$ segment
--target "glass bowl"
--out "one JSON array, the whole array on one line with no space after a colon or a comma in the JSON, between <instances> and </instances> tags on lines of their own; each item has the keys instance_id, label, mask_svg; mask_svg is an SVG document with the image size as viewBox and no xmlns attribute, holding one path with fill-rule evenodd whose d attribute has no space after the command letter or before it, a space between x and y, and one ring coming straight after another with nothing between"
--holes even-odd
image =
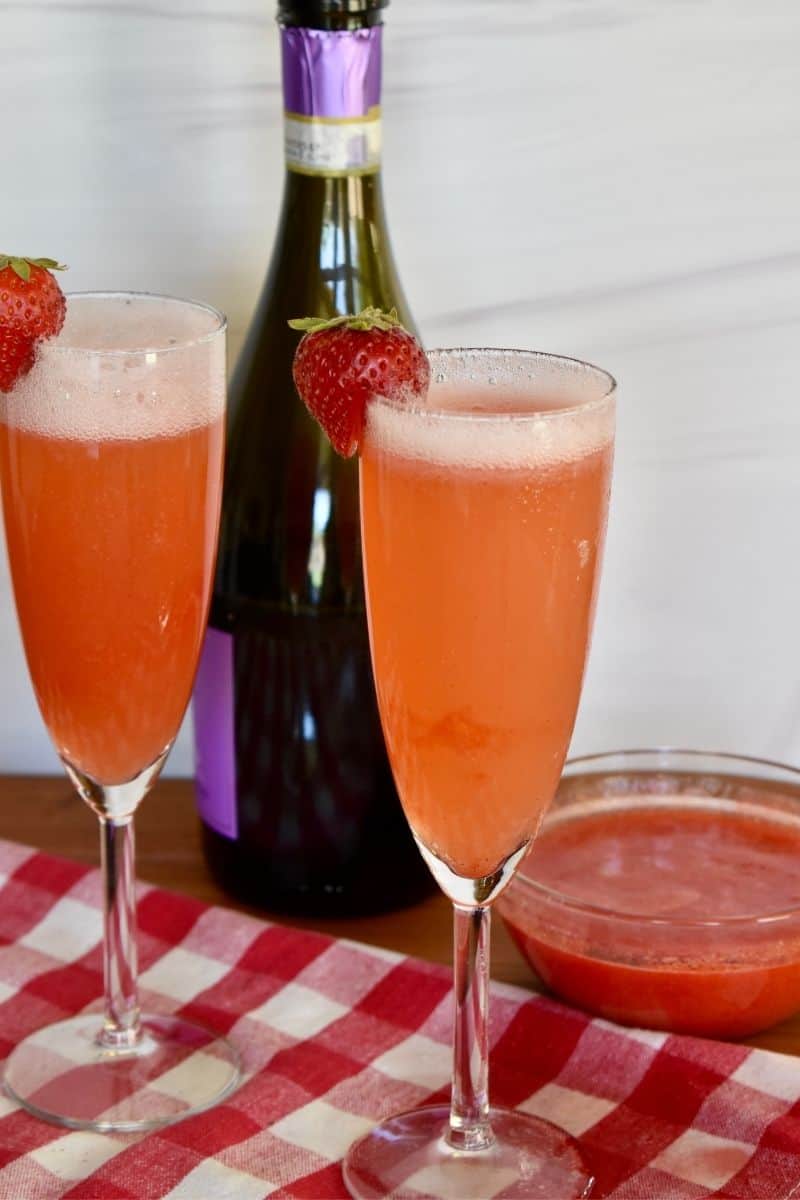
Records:
<instances>
[{"instance_id":1,"label":"glass bowl","mask_svg":"<svg viewBox=\"0 0 800 1200\"><path fill-rule=\"evenodd\" d=\"M670 749L622 751L574 759L567 764L557 794L533 847L497 907L517 944L546 986L568 1002L617 1022L704 1036L742 1037L762 1030L800 1010L800 771L786 765L728 754Z\"/></svg>"}]
</instances>

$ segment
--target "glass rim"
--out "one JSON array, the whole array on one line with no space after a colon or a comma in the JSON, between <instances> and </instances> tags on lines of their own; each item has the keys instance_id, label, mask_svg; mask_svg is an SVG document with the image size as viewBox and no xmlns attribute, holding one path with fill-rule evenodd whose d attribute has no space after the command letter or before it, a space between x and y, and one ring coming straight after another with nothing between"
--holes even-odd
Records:
<instances>
[{"instance_id":1,"label":"glass rim","mask_svg":"<svg viewBox=\"0 0 800 1200\"><path fill-rule=\"evenodd\" d=\"M393 400L382 396L373 397L370 402L406 412L444 421L474 422L479 423L542 421L554 421L601 409L615 399L618 387L617 380L610 372L588 361L576 357L542 351L518 348L488 347L435 347L424 351L430 364L434 357L451 358L455 357L516 360L523 359L552 364L571 371L576 368L605 382L603 390L583 401L557 408L533 411L518 411L505 409L494 412L467 412Z\"/></svg>"},{"instance_id":2,"label":"glass rim","mask_svg":"<svg viewBox=\"0 0 800 1200\"><path fill-rule=\"evenodd\" d=\"M62 343L56 338L42 340L37 347L37 357L52 354L73 354L107 358L123 358L135 355L150 354L163 355L210 343L226 331L228 323L227 316L220 310L205 302L164 293L130 290L84 290L64 293L68 308L73 301L100 300L157 301L206 312L215 320L212 328L198 335L176 338L175 344L160 346L148 345L125 347L100 347L89 345Z\"/></svg>"},{"instance_id":3,"label":"glass rim","mask_svg":"<svg viewBox=\"0 0 800 1200\"><path fill-rule=\"evenodd\" d=\"M730 916L688 919L627 912L581 900L555 888L539 882L527 875L523 864L517 873L515 882L522 885L522 892L529 890L548 901L566 909L626 925L637 924L649 927L659 927L676 931L721 928L750 928L778 924L797 917L800 906L796 906L758 913L742 913ZM641 747L584 754L565 761L562 779L574 778L582 772L567 774L572 767L584 768L591 763L601 764L608 760L626 758L634 760L648 756L679 757L685 756L699 761L713 759L783 772L788 776L795 776L800 787L800 768L775 760L732 752L684 748L670 745Z\"/></svg>"},{"instance_id":4,"label":"glass rim","mask_svg":"<svg viewBox=\"0 0 800 1200\"><path fill-rule=\"evenodd\" d=\"M697 760L710 759L719 759L725 762L746 764L761 767L766 767L783 772L790 776L796 776L800 786L800 766L756 755L741 754L731 751L690 748L669 744L626 748L588 753L568 758L564 765L564 771L577 766L584 766L592 761L600 763L606 760L626 758L634 759L649 756L679 757L683 756Z\"/></svg>"}]
</instances>

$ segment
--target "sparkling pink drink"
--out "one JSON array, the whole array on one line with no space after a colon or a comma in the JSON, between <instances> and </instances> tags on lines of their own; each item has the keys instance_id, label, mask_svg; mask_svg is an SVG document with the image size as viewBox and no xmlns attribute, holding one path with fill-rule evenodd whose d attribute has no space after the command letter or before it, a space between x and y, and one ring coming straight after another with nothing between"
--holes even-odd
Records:
<instances>
[{"instance_id":1,"label":"sparkling pink drink","mask_svg":"<svg viewBox=\"0 0 800 1200\"><path fill-rule=\"evenodd\" d=\"M489 875L532 837L554 792L573 727L589 641L607 511L612 453L613 412L607 404L565 412L566 398L521 385L493 388L433 384L425 412L380 402L370 406L361 462L361 496L372 654L382 720L392 765L409 822L421 843L458 875L473 879Z\"/></svg>"},{"instance_id":2,"label":"sparkling pink drink","mask_svg":"<svg viewBox=\"0 0 800 1200\"><path fill-rule=\"evenodd\" d=\"M17 608L28 663L39 706L60 756L101 784L128 781L168 748L186 707L204 631L217 530L223 437L223 394L210 393L183 371L173 383L161 364L157 390L147 387L146 369L138 364L118 396L104 386L101 371L92 387L70 382L69 351L54 362L55 354L7 397L0 409L0 463L7 541ZM42 390L50 388L61 399L51 406ZM159 317L147 314L157 329ZM118 385L118 370L109 373Z\"/></svg>"}]
</instances>

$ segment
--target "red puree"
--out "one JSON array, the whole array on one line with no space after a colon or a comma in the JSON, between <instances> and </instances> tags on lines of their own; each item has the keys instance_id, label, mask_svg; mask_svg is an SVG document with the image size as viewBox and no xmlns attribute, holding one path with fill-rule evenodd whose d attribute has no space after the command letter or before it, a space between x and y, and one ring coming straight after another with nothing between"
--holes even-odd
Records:
<instances>
[{"instance_id":1,"label":"red puree","mask_svg":"<svg viewBox=\"0 0 800 1200\"><path fill-rule=\"evenodd\" d=\"M800 1008L800 913L779 920L730 922L732 918L800 909L800 821L787 814L768 815L756 805L665 796L646 806L641 796L634 803L621 799L578 806L581 812L546 823L523 870L539 882L578 901L630 915L590 914L547 899L524 885L513 887L501 906L515 939L545 982L561 996L612 1020L711 1036L742 1036L767 1027ZM722 919L724 924L698 927L684 923Z\"/></svg>"}]
</instances>

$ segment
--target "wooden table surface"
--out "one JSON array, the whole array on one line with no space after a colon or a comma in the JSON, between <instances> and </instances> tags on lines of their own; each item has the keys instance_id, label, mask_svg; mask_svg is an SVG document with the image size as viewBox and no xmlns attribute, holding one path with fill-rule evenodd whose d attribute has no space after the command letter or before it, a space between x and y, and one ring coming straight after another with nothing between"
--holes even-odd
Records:
<instances>
[{"instance_id":1,"label":"wooden table surface","mask_svg":"<svg viewBox=\"0 0 800 1200\"><path fill-rule=\"evenodd\" d=\"M233 900L217 886L206 869L201 850L199 825L194 808L193 786L189 780L161 780L137 813L137 876L143 880L193 896L205 902L225 906L259 916L273 916ZM19 842L94 865L100 860L96 817L77 797L65 777L0 776L0 837ZM420 905L383 916L327 920L291 918L292 924L358 940L442 963L451 963L451 917L449 903L438 894ZM528 987L535 982L533 974L513 944L500 920L493 921L492 976L496 979ZM746 1041L753 1045L800 1055L800 1013L789 1020Z\"/></svg>"}]
</instances>

